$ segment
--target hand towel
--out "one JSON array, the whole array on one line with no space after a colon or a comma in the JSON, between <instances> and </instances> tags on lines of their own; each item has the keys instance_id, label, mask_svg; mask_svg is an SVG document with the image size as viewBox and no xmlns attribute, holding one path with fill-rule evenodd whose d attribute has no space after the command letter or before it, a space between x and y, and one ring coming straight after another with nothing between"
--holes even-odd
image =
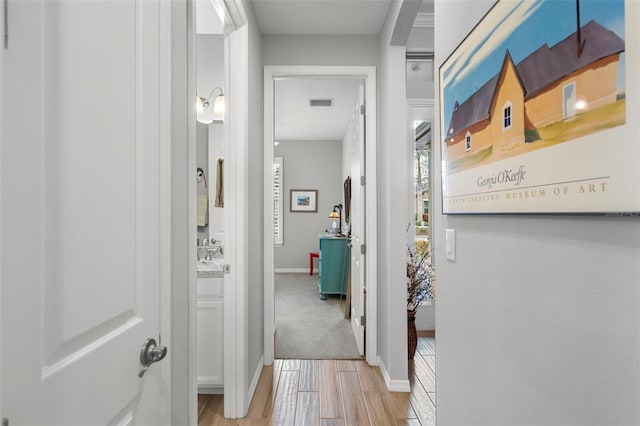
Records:
<instances>
[{"instance_id":1,"label":"hand towel","mask_svg":"<svg viewBox=\"0 0 640 426\"><path fill-rule=\"evenodd\" d=\"M208 198L207 194L198 194L197 199L197 226L206 226L208 223Z\"/></svg>"},{"instance_id":2,"label":"hand towel","mask_svg":"<svg viewBox=\"0 0 640 426\"><path fill-rule=\"evenodd\" d=\"M214 203L214 207L224 207L224 190L223 192L224 186L223 179L224 171L223 173L224 164L224 160L221 156L217 161L216 176L216 193Z\"/></svg>"}]
</instances>

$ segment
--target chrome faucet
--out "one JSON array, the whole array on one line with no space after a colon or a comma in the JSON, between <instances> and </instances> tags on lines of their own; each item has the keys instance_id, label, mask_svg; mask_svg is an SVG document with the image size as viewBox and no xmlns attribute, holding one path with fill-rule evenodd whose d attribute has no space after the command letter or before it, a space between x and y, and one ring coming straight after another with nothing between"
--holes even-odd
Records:
<instances>
[{"instance_id":1,"label":"chrome faucet","mask_svg":"<svg viewBox=\"0 0 640 426\"><path fill-rule=\"evenodd\" d=\"M215 246L217 247L209 248L207 251L207 255L205 259L206 260L212 260L214 255L218 253L222 255L223 254L223 250L222 246Z\"/></svg>"}]
</instances>

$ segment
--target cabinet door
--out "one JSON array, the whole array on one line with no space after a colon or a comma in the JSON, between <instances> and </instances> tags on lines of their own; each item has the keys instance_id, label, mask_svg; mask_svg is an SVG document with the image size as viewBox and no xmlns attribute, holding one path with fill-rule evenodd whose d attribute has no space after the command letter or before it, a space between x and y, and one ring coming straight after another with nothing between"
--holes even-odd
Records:
<instances>
[{"instance_id":1,"label":"cabinet door","mask_svg":"<svg viewBox=\"0 0 640 426\"><path fill-rule=\"evenodd\" d=\"M197 301L197 373L199 386L223 386L223 310L224 302L217 300L205 300Z\"/></svg>"},{"instance_id":2,"label":"cabinet door","mask_svg":"<svg viewBox=\"0 0 640 426\"><path fill-rule=\"evenodd\" d=\"M338 238L334 239L321 239L320 246L320 268L319 285L321 294L345 294L346 290L346 272L348 269L349 256L346 245L347 240L343 238Z\"/></svg>"}]
</instances>

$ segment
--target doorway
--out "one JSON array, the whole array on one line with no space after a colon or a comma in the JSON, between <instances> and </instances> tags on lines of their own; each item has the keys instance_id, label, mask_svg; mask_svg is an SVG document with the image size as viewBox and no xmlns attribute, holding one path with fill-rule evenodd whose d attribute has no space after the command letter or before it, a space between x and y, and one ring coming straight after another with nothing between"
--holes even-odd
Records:
<instances>
[{"instance_id":1,"label":"doorway","mask_svg":"<svg viewBox=\"0 0 640 426\"><path fill-rule=\"evenodd\" d=\"M350 322L349 278L351 261L350 230L353 223L350 192L345 193L344 189L352 170L352 157L362 145L355 130L360 116L359 97L362 80L349 78L296 77L275 80L274 169L274 211L275 331L275 357L281 359L357 359L361 356Z\"/></svg>"},{"instance_id":2,"label":"doorway","mask_svg":"<svg viewBox=\"0 0 640 426\"><path fill-rule=\"evenodd\" d=\"M225 45L222 21L210 1L194 1L195 27L193 38L193 62L194 92L189 100L195 108L194 118L195 136L193 143L196 168L191 170L196 186L194 203L196 212L196 282L192 290L195 295L190 304L195 332L195 353L191 354L195 367L195 386L197 393L189 403L200 408L205 402L209 402L212 394L223 394L225 381L225 360L223 355L225 335L224 326L225 299L224 289L229 286L223 271L227 246L226 237L224 182L223 176L225 156L225 94L227 90L225 75Z\"/></svg>"},{"instance_id":3,"label":"doorway","mask_svg":"<svg viewBox=\"0 0 640 426\"><path fill-rule=\"evenodd\" d=\"M376 335L376 270L374 262L365 262L363 257L376 258L376 240L375 236L376 222L376 189L375 178L376 152L375 147L376 135L375 92L376 80L374 67L317 67L283 66L281 67L265 67L264 140L264 152L265 186L264 190L265 208L264 238L265 292L265 340L264 344L265 364L271 364L275 356L275 284L276 280L275 257L275 225L273 180L274 160L276 149L276 126L276 112L274 107L276 98L276 86L278 81L303 78L312 79L335 79L351 81L362 81L362 95L368 106L366 121L363 120L362 131L366 131L366 150L362 147L362 174L355 179L352 176L352 190L354 182L358 184L370 183L359 188L366 196L362 197L362 212L367 212L366 221L362 221L362 233L357 239L351 238L352 246L354 241L359 245L355 248L350 246L349 264L354 261L355 256L358 260L357 266L362 268L362 284L352 283L351 323L355 323L354 330L362 335L362 351L366 353L367 362L373 365L377 364ZM321 232L325 226L332 226L328 217L334 206L339 212L340 220L344 214L344 204L340 209L338 201L325 200L328 204L318 216L322 217L323 225L319 225ZM280 211L291 210L291 193L286 197L281 197L290 205L285 205ZM338 224L336 227L348 234L348 226ZM341 176L337 181L342 190L345 176ZM364 325L365 311L366 315L366 344L364 337ZM314 190L314 188L295 188L303 190ZM362 301L360 305L354 302L358 300ZM321 200L319 193L316 200ZM365 291L368 297L364 297Z\"/></svg>"},{"instance_id":4,"label":"doorway","mask_svg":"<svg viewBox=\"0 0 640 426\"><path fill-rule=\"evenodd\" d=\"M409 232L413 235L414 242L413 247L416 252L421 254L432 252L433 246L432 226L433 201L431 197L433 193L432 187L434 180L433 172L432 127L434 112L434 105L432 100L420 100L414 99L409 102L411 110L410 118L414 129L410 143L412 147L409 151L408 166L413 171L411 175L413 192L412 199L413 222ZM420 331L427 331L435 333L435 289L433 289L433 296L421 304L416 315L416 328Z\"/></svg>"}]
</instances>

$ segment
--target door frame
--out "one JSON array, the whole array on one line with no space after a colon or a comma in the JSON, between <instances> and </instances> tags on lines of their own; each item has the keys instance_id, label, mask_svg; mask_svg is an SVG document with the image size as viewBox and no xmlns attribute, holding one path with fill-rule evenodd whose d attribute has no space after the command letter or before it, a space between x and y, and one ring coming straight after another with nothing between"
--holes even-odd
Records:
<instances>
[{"instance_id":1,"label":"door frame","mask_svg":"<svg viewBox=\"0 0 640 426\"><path fill-rule=\"evenodd\" d=\"M224 228L225 264L231 265L230 272L224 274L223 354L224 364L224 417L233 419L243 416L248 406L247 396L248 392L246 364L247 352L247 314L243 296L247 292L242 285L246 280L244 269L240 266L246 246L240 235L246 232L241 221L237 219L237 213L243 210L239 202L246 199L242 178L243 164L240 160L246 151L247 138L243 131L247 126L247 118L243 113L246 102L246 77L244 85L242 78L248 68L248 52L246 43L241 43L247 36L240 30L248 21L240 0L210 0L224 27L224 65L226 109L224 115L225 187L225 219ZM188 239L189 265L196 265L196 184L194 179L196 168L196 112L191 103L196 98L196 33L195 0L185 0L186 6L187 81L182 87L187 87L187 130L188 150L186 166L188 170ZM192 266L188 273L188 413L190 425L198 425L197 398L198 393L197 372L197 273Z\"/></svg>"},{"instance_id":2,"label":"door frame","mask_svg":"<svg viewBox=\"0 0 640 426\"><path fill-rule=\"evenodd\" d=\"M2 150L1 148L3 141L1 140L4 127L3 128L4 123L3 118L4 115L2 110L4 102L4 87L3 83L4 79L4 62L5 50L3 47L0 51L0 164L2 164ZM2 278L2 263L0 260L0 383L4 383L2 380L2 357L1 359L2 349L2 302L3 285ZM2 229L1 222L2 224L3 198L0 192L0 241L2 241ZM0 386L0 419L6 418L2 410L3 404L2 392L1 391L2 386ZM0 22L5 22L5 10L4 7L0 9ZM0 189L2 186L1 173L0 175Z\"/></svg>"},{"instance_id":3,"label":"door frame","mask_svg":"<svg viewBox=\"0 0 640 426\"><path fill-rule=\"evenodd\" d=\"M410 120L409 127L413 130L413 122L417 120L431 121L432 125L432 133L435 119L435 103L434 99L425 99L411 98L407 100L410 109L409 120ZM435 331L435 315L436 305L435 302L431 305L421 305L418 309L418 313L416 316L416 326L420 329L424 329L432 326ZM432 143L429 173L430 189L430 197L433 195L434 191L435 171L434 146L435 142L432 134ZM414 164L415 140L415 131L409 132L411 137L409 141L410 149L408 150L407 167L409 171L413 170ZM430 225L429 230L429 240L433 246L434 236L434 227ZM425 319L426 312L433 311L434 319L432 324L430 320ZM432 202L430 198L429 206L429 223L432 224ZM415 232L415 224L411 224L411 232ZM411 174L412 181L413 183L413 175ZM422 310L423 314L419 314ZM409 210L412 211L413 207Z\"/></svg>"},{"instance_id":4,"label":"door frame","mask_svg":"<svg viewBox=\"0 0 640 426\"><path fill-rule=\"evenodd\" d=\"M366 112L366 170L365 174L366 216L365 242L366 246L366 336L365 351L367 364L378 365L377 336L377 180L377 79L375 66L264 66L264 73L264 228L264 354L265 366L274 362L275 342L275 288L274 275L275 271L274 260L273 207L272 175L274 151L274 120L275 80L283 78L344 78L365 80Z\"/></svg>"}]
</instances>

